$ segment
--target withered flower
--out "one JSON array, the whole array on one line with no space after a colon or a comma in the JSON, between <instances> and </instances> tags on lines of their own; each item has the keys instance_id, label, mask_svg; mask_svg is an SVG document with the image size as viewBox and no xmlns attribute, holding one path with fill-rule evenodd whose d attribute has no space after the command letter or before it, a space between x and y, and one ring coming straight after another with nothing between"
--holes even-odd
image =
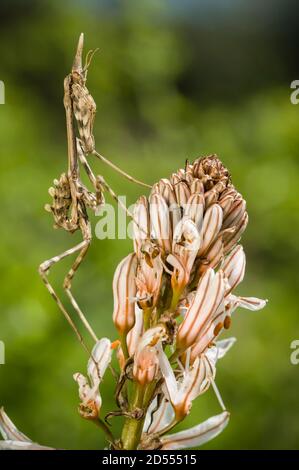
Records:
<instances>
[{"instance_id":1,"label":"withered flower","mask_svg":"<svg viewBox=\"0 0 299 470\"><path fill-rule=\"evenodd\" d=\"M87 371L88 379L80 373L73 374L74 380L78 383L79 389L79 395L81 402L79 408L80 415L84 418L91 419L97 419L99 415L102 403L102 401L99 390L99 386L102 380L106 370L111 361L112 353L112 345L109 339L103 338L94 345L87 367Z\"/></svg>"}]
</instances>

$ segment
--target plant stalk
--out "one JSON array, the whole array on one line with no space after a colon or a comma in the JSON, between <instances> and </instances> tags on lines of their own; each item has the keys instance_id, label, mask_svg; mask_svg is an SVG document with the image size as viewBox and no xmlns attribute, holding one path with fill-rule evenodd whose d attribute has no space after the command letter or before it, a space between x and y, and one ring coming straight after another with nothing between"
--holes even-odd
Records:
<instances>
[{"instance_id":1,"label":"plant stalk","mask_svg":"<svg viewBox=\"0 0 299 470\"><path fill-rule=\"evenodd\" d=\"M144 422L145 416L140 419L131 418L131 417L126 418L121 437L122 444L123 450L136 450L140 441L141 436ZM131 411L132 411L138 408L143 409L144 387L136 383L135 386L135 392L133 398L131 407Z\"/></svg>"}]
</instances>

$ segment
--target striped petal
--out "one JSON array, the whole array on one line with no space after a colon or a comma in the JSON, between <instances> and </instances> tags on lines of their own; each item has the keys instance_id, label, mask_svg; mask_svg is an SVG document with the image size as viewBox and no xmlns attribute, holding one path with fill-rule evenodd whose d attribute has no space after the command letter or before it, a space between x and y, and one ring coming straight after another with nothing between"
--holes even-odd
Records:
<instances>
[{"instance_id":1,"label":"striped petal","mask_svg":"<svg viewBox=\"0 0 299 470\"><path fill-rule=\"evenodd\" d=\"M137 288L135 280L137 265L137 256L133 253L122 260L117 267L114 275L113 284L114 305L113 320L116 327L120 333L126 333L134 326L135 320L135 304Z\"/></svg>"},{"instance_id":2,"label":"striped petal","mask_svg":"<svg viewBox=\"0 0 299 470\"><path fill-rule=\"evenodd\" d=\"M90 379L92 386L102 380L106 370L111 361L112 355L111 341L107 338L102 338L96 343L92 351L91 356L88 362L87 369L88 375Z\"/></svg>"},{"instance_id":3,"label":"striped petal","mask_svg":"<svg viewBox=\"0 0 299 470\"><path fill-rule=\"evenodd\" d=\"M19 441L11 440L3 440L5 441L0 441L0 450L23 450L21 451L28 450L56 450L53 448L49 447L40 445L36 443L30 442Z\"/></svg>"},{"instance_id":4,"label":"striped petal","mask_svg":"<svg viewBox=\"0 0 299 470\"><path fill-rule=\"evenodd\" d=\"M237 245L225 259L221 267L224 273L224 274L228 281L229 285L229 292L231 291L241 283L244 277L246 264L246 260L244 251L242 245Z\"/></svg>"},{"instance_id":5,"label":"striped petal","mask_svg":"<svg viewBox=\"0 0 299 470\"><path fill-rule=\"evenodd\" d=\"M163 254L169 253L171 250L171 243L172 233L170 219L170 215L169 208L164 198L159 194L155 193L150 196L150 208L151 230L151 236L161 248Z\"/></svg>"},{"instance_id":6,"label":"striped petal","mask_svg":"<svg viewBox=\"0 0 299 470\"><path fill-rule=\"evenodd\" d=\"M248 215L246 211L243 217L239 223L235 227L235 228L234 232L226 232L223 236L224 250L225 254L229 253L232 248L237 244L246 228L248 223Z\"/></svg>"},{"instance_id":7,"label":"striped petal","mask_svg":"<svg viewBox=\"0 0 299 470\"><path fill-rule=\"evenodd\" d=\"M234 337L230 337L232 338L229 338L222 340L216 342L217 354L217 359L219 359L223 358L226 354L236 342L236 338Z\"/></svg>"},{"instance_id":8,"label":"striped petal","mask_svg":"<svg viewBox=\"0 0 299 470\"><path fill-rule=\"evenodd\" d=\"M186 207L188 200L190 197L190 190L187 184L183 181L179 181L179 182L174 184L174 190L175 192L178 205L184 209Z\"/></svg>"},{"instance_id":9,"label":"striped petal","mask_svg":"<svg viewBox=\"0 0 299 470\"><path fill-rule=\"evenodd\" d=\"M194 298L185 316L183 321L179 327L177 337L177 349L182 352L189 347L193 345L196 340L199 340L202 330L203 332L223 300L225 285L222 271L220 271L216 274L212 269L208 269L202 277L200 281Z\"/></svg>"},{"instance_id":10,"label":"striped petal","mask_svg":"<svg viewBox=\"0 0 299 470\"><path fill-rule=\"evenodd\" d=\"M54 450L52 448L40 445L31 441L29 438L16 428L16 427L5 412L3 408L0 408L0 432L4 440L0 442L0 450Z\"/></svg>"},{"instance_id":11,"label":"striped petal","mask_svg":"<svg viewBox=\"0 0 299 470\"><path fill-rule=\"evenodd\" d=\"M158 325L145 331L145 332L142 336L139 341L136 349L136 353L138 353L143 349L148 346L153 346L157 345L162 341L166 340L167 338L166 330L164 326L160 325Z\"/></svg>"},{"instance_id":12,"label":"striped petal","mask_svg":"<svg viewBox=\"0 0 299 470\"><path fill-rule=\"evenodd\" d=\"M241 198L234 201L230 210L226 216L223 222L223 227L224 229L229 227L238 225L245 213L246 209L246 202L245 200Z\"/></svg>"},{"instance_id":13,"label":"striped petal","mask_svg":"<svg viewBox=\"0 0 299 470\"><path fill-rule=\"evenodd\" d=\"M157 398L155 398L148 409L145 421L144 427L144 431L148 433L156 433L161 431L169 425L173 421L175 414L172 406L169 400L164 396L158 406Z\"/></svg>"},{"instance_id":14,"label":"striped petal","mask_svg":"<svg viewBox=\"0 0 299 470\"><path fill-rule=\"evenodd\" d=\"M136 253L140 254L142 246L145 241L149 236L149 211L147 198L145 196L141 196L135 205L133 215L134 219L133 220L134 247Z\"/></svg>"},{"instance_id":15,"label":"striped petal","mask_svg":"<svg viewBox=\"0 0 299 470\"><path fill-rule=\"evenodd\" d=\"M238 307L244 308L252 311L256 311L260 310L265 307L267 303L267 299L261 299L254 297L238 297L231 295L230 296L230 302L231 300L233 306L233 310L234 310Z\"/></svg>"},{"instance_id":16,"label":"striped petal","mask_svg":"<svg viewBox=\"0 0 299 470\"><path fill-rule=\"evenodd\" d=\"M10 419L4 410L3 406L1 409L0 407L0 431L3 438L3 439L7 440L20 441L27 442L31 442L31 441L28 437L18 430L14 424Z\"/></svg>"},{"instance_id":17,"label":"striped petal","mask_svg":"<svg viewBox=\"0 0 299 470\"><path fill-rule=\"evenodd\" d=\"M218 415L212 417L200 424L191 428L174 434L161 437L162 446L162 450L175 450L191 448L200 446L211 440L221 433L228 423L230 414L226 411Z\"/></svg>"},{"instance_id":18,"label":"striped petal","mask_svg":"<svg viewBox=\"0 0 299 470\"><path fill-rule=\"evenodd\" d=\"M127 343L129 355L131 356L135 353L137 346L138 343L142 335L143 331L143 313L142 309L139 308L137 304L136 303L135 310L135 322L134 326L129 332L127 336Z\"/></svg>"},{"instance_id":19,"label":"striped petal","mask_svg":"<svg viewBox=\"0 0 299 470\"><path fill-rule=\"evenodd\" d=\"M140 351L137 351L134 357L133 376L138 383L143 386L148 384L154 381L156 377L158 370L158 360L157 351L155 347L147 346Z\"/></svg>"},{"instance_id":20,"label":"striped petal","mask_svg":"<svg viewBox=\"0 0 299 470\"><path fill-rule=\"evenodd\" d=\"M204 210L205 206L205 200L203 194L199 193L194 193L196 194L192 194L188 200L184 213L185 217L188 218L193 221L198 231L199 233L202 227Z\"/></svg>"},{"instance_id":21,"label":"striped petal","mask_svg":"<svg viewBox=\"0 0 299 470\"><path fill-rule=\"evenodd\" d=\"M202 244L198 255L203 255L209 247L217 237L221 228L222 224L223 216L222 208L218 204L214 204L208 208L206 212L203 220L202 233Z\"/></svg>"}]
</instances>

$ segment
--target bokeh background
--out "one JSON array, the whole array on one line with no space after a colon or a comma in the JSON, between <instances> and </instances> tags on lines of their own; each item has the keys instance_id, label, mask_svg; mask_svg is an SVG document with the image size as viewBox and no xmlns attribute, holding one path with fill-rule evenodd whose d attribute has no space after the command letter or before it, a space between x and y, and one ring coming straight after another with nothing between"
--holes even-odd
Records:
<instances>
[{"instance_id":1,"label":"bokeh background","mask_svg":"<svg viewBox=\"0 0 299 470\"><path fill-rule=\"evenodd\" d=\"M299 447L299 367L290 363L290 343L299 337L298 287L299 107L290 103L290 81L299 79L297 2L285 0L260 1L256 0L165 0L77 1L2 0L0 8L0 78L6 84L6 104L0 106L0 191L1 195L0 292L0 338L6 344L6 364L0 366L0 402L17 425L35 441L59 448L94 449L103 447L103 436L99 430L77 415L77 387L71 375L86 368L86 356L39 279L37 267L41 261L72 246L81 237L52 230L52 217L42 208L49 199L47 189L66 167L65 117L62 102L64 76L68 73L79 33L85 31L87 49L100 47L90 68L88 85L98 105L95 133L98 150L130 173L150 183L164 177L199 155L217 153L232 172L234 183L247 200L250 222L242 241L247 255L247 273L239 292L270 299L264 311L254 313L241 310L235 314L231 332L239 339L227 357L219 363L217 382L231 415L231 421L225 432L204 448L239 449L290 449ZM95 240L74 284L74 292L99 336L115 337L112 323L112 276L117 263L132 249L130 240ZM127 194L130 205L144 190L131 184L95 160L93 165L119 194ZM205 396L198 399L188 420L190 426L220 411L213 394L210 390ZM105 412L113 410L112 380L107 373L102 387ZM52 269L51 279L59 289L69 260ZM120 429L121 419L116 417L112 426ZM92 217L94 227L98 218Z\"/></svg>"}]
</instances>

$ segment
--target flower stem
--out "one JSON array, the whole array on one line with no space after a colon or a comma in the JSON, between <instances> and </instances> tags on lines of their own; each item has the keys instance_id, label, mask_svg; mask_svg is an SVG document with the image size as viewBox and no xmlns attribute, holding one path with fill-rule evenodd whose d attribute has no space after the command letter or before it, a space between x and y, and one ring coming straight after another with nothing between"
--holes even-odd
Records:
<instances>
[{"instance_id":1,"label":"flower stem","mask_svg":"<svg viewBox=\"0 0 299 470\"><path fill-rule=\"evenodd\" d=\"M104 422L99 418L100 419L94 420L94 423L103 430L106 435L107 438L109 442L113 443L114 441L114 437L107 424Z\"/></svg>"},{"instance_id":2,"label":"flower stem","mask_svg":"<svg viewBox=\"0 0 299 470\"><path fill-rule=\"evenodd\" d=\"M151 326L150 324L151 320L152 310L151 308L147 308L149 309L145 309L143 313L144 323L144 329L147 330Z\"/></svg>"},{"instance_id":3,"label":"flower stem","mask_svg":"<svg viewBox=\"0 0 299 470\"><path fill-rule=\"evenodd\" d=\"M180 297L182 293L182 289L174 289L172 294L172 298L170 308L169 307L170 312L174 313L176 311L177 305L179 301Z\"/></svg>"},{"instance_id":4,"label":"flower stem","mask_svg":"<svg viewBox=\"0 0 299 470\"><path fill-rule=\"evenodd\" d=\"M129 354L127 345L127 341L126 339L127 333L122 333L121 335L120 333L121 345L121 347L126 361L129 357Z\"/></svg>"},{"instance_id":5,"label":"flower stem","mask_svg":"<svg viewBox=\"0 0 299 470\"><path fill-rule=\"evenodd\" d=\"M144 421L144 417L140 419L130 418L126 418L121 437L122 444L123 450L136 450L138 446L142 432ZM143 405L144 387L142 387L138 384L135 384L135 391L131 407L131 411L138 408L142 409Z\"/></svg>"}]
</instances>

